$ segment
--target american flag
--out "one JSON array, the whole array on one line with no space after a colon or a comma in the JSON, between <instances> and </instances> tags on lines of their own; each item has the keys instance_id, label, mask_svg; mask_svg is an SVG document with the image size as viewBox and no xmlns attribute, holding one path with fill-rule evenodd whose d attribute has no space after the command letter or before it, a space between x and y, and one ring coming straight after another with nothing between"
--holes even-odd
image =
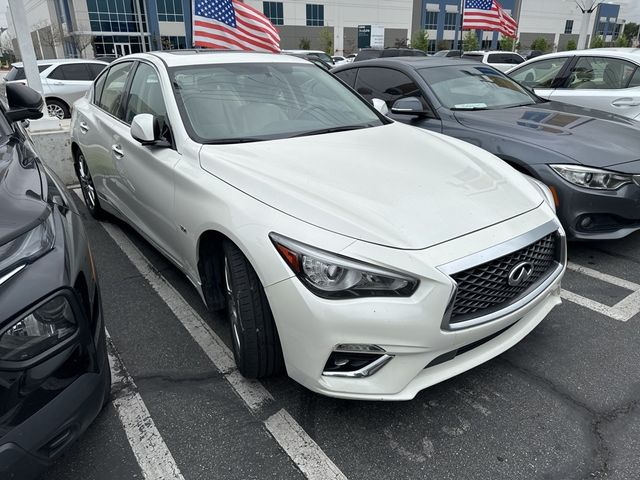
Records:
<instances>
[{"instance_id":1,"label":"american flag","mask_svg":"<svg viewBox=\"0 0 640 480\"><path fill-rule=\"evenodd\" d=\"M498 31L506 36L514 38L517 36L518 23L505 11L497 0L465 0L463 19L463 29L472 29L481 30Z\"/></svg>"},{"instance_id":2,"label":"american flag","mask_svg":"<svg viewBox=\"0 0 640 480\"><path fill-rule=\"evenodd\" d=\"M216 49L249 50L256 51L279 52L280 37L277 30L265 16L255 9L239 1L231 0L194 0L193 33L194 45Z\"/></svg>"}]
</instances>

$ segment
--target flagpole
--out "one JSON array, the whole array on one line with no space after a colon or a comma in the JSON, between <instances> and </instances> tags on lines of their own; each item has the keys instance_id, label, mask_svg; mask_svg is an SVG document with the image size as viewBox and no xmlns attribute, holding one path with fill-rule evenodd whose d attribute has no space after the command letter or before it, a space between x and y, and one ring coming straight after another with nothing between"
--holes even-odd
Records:
<instances>
[{"instance_id":1,"label":"flagpole","mask_svg":"<svg viewBox=\"0 0 640 480\"><path fill-rule=\"evenodd\" d=\"M462 50L462 48L459 48L462 39L463 33L462 27L464 11L464 0L461 0L459 5L460 9L460 21L456 23L455 38L453 48L455 50Z\"/></svg>"}]
</instances>

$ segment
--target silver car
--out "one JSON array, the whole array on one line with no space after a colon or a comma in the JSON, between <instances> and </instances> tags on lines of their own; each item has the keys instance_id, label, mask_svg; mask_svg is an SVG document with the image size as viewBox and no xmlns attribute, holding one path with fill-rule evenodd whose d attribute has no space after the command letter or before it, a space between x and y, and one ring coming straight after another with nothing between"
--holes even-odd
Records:
<instances>
[{"instance_id":1,"label":"silver car","mask_svg":"<svg viewBox=\"0 0 640 480\"><path fill-rule=\"evenodd\" d=\"M109 63L98 60L72 59L58 59L56 60L41 60L37 62L40 73L44 94L49 114L61 119L70 117L71 107L76 100L83 96L90 87L97 76ZM5 87L7 83L20 83L27 84L23 64L20 62L12 64L12 68L4 78L2 84L2 93L5 94Z\"/></svg>"},{"instance_id":2,"label":"silver car","mask_svg":"<svg viewBox=\"0 0 640 480\"><path fill-rule=\"evenodd\" d=\"M510 77L529 88L533 88L537 95L546 99L604 111L640 120L640 49L626 48L603 48L578 51L568 51L540 56L526 62L507 72Z\"/></svg>"}]
</instances>

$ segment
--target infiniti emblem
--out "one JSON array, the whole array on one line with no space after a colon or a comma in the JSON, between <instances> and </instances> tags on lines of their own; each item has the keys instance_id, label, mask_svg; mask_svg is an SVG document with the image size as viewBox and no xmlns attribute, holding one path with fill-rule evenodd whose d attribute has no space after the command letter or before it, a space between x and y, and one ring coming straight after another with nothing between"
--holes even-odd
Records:
<instances>
[{"instance_id":1,"label":"infiniti emblem","mask_svg":"<svg viewBox=\"0 0 640 480\"><path fill-rule=\"evenodd\" d=\"M534 266L529 262L521 262L514 267L510 272L508 278L508 284L511 286L519 286L526 282L530 278L533 273Z\"/></svg>"}]
</instances>

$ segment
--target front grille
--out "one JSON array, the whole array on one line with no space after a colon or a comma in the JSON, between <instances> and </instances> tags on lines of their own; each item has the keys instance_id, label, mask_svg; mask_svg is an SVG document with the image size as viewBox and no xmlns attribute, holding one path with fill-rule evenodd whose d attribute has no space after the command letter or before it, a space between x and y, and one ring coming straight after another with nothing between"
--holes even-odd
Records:
<instances>
[{"instance_id":1,"label":"front grille","mask_svg":"<svg viewBox=\"0 0 640 480\"><path fill-rule=\"evenodd\" d=\"M458 286L450 320L451 324L462 322L480 316L485 315L505 307L522 297L532 288L549 276L557 265L559 245L558 234L555 232L517 251L486 263L452 275ZM514 286L509 285L509 276L513 268L522 262L528 262L532 264L533 268L531 276L520 285Z\"/></svg>"}]
</instances>

